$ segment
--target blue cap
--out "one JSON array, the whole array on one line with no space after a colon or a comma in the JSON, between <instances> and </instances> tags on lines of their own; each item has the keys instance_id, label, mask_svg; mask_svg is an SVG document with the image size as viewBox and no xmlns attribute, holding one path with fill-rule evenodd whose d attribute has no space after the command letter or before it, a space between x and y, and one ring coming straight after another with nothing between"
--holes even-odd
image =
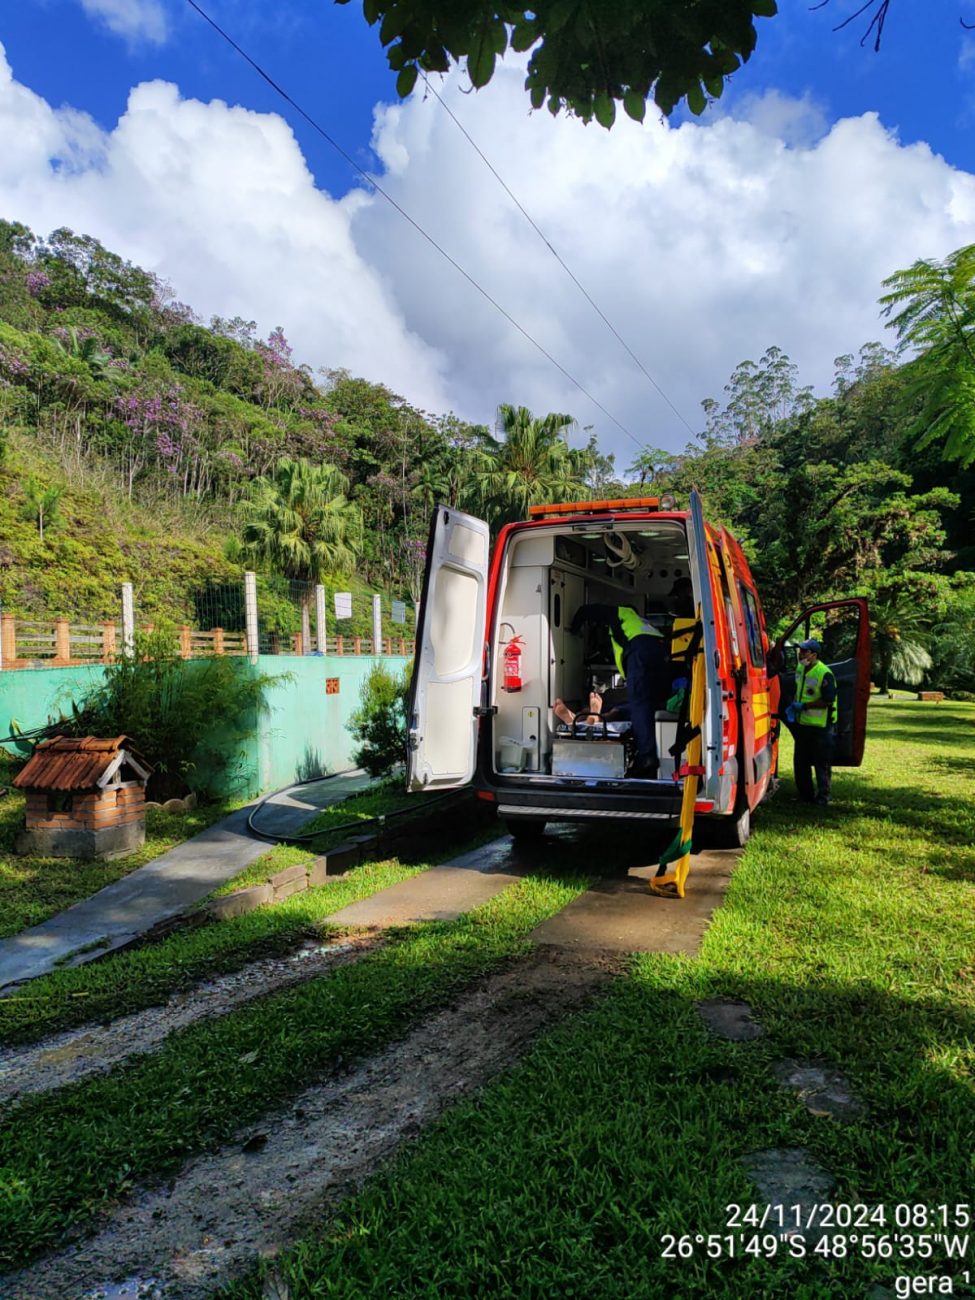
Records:
<instances>
[{"instance_id":1,"label":"blue cap","mask_svg":"<svg viewBox=\"0 0 975 1300\"><path fill-rule=\"evenodd\" d=\"M800 643L798 649L806 651L812 651L820 656L822 649L821 642L813 638L805 640Z\"/></svg>"}]
</instances>

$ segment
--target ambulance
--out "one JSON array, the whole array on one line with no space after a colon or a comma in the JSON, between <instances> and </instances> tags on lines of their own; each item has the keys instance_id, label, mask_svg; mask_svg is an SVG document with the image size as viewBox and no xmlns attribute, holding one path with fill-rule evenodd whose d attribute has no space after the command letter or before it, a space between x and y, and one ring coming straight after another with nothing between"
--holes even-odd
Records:
<instances>
[{"instance_id":1,"label":"ambulance","mask_svg":"<svg viewBox=\"0 0 975 1300\"><path fill-rule=\"evenodd\" d=\"M438 506L432 519L408 708L407 786L412 791L444 790L472 783L516 838L538 837L548 824L620 821L678 825L685 782L694 773L693 833L715 846L742 846L749 838L752 815L776 784L780 715L795 693L796 642L815 633L839 685L834 766L859 766L863 757L870 675L870 646L866 600L849 599L810 606L770 645L760 599L742 548L728 530L705 522L699 495L693 491L684 511L671 496L533 506L528 520L503 526L492 549L488 523L454 509ZM597 628L570 631L575 612L592 603L631 608L665 640L666 662L654 716L659 765L655 779L629 774L627 724L566 725L562 704L585 715L593 689L606 700L626 698L608 636ZM686 714L692 657L705 683L698 720ZM695 767L688 767L688 746L696 734Z\"/></svg>"}]
</instances>

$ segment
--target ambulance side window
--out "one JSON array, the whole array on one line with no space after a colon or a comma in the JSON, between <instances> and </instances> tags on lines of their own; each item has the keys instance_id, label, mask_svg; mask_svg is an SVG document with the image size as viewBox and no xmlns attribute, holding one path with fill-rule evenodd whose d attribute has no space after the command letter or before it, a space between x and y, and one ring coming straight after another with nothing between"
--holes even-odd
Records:
<instances>
[{"instance_id":1,"label":"ambulance side window","mask_svg":"<svg viewBox=\"0 0 975 1300\"><path fill-rule=\"evenodd\" d=\"M739 582L739 591L741 595L747 633L750 661L754 667L761 667L765 665L765 655L761 632L761 621L756 599L754 595L749 589Z\"/></svg>"}]
</instances>

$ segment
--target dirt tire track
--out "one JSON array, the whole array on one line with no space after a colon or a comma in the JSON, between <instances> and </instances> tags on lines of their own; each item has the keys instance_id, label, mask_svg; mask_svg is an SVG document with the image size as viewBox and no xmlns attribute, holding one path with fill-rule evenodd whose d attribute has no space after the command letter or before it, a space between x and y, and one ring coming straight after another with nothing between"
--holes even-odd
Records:
<instances>
[{"instance_id":1,"label":"dirt tire track","mask_svg":"<svg viewBox=\"0 0 975 1300\"><path fill-rule=\"evenodd\" d=\"M169 998L164 1004L134 1012L104 1024L93 1022L22 1047L0 1047L0 1117L15 1099L56 1089L90 1076L108 1072L127 1059L157 1050L168 1035L203 1019L222 1016L255 999L307 981L356 960L380 946L384 937L374 934L356 934L305 945L290 954L255 960L237 971L206 980Z\"/></svg>"},{"instance_id":2,"label":"dirt tire track","mask_svg":"<svg viewBox=\"0 0 975 1300\"><path fill-rule=\"evenodd\" d=\"M323 1212L343 1199L399 1147L456 1100L482 1087L489 1079L516 1061L539 1033L560 1018L584 1007L624 963L601 954L571 954L543 946L480 982L403 1039L348 1072L307 1090L288 1108L270 1116L213 1155L193 1159L169 1188L138 1191L103 1220L97 1235L0 1280L4 1300L42 1300L139 1294L183 1300L205 1300L215 1287L246 1271L259 1258L282 1250L306 1224L322 1225ZM124 1292L111 1284L127 1278Z\"/></svg>"}]
</instances>

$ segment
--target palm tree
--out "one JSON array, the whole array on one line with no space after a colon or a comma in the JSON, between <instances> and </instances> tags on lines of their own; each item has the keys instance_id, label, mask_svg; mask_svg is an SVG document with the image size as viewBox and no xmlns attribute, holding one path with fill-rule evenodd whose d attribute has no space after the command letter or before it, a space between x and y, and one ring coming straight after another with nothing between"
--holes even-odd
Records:
<instances>
[{"instance_id":1,"label":"palm tree","mask_svg":"<svg viewBox=\"0 0 975 1300\"><path fill-rule=\"evenodd\" d=\"M914 595L904 591L884 593L871 597L869 609L871 635L878 688L881 694L888 694L891 677L908 685L919 686L934 663L924 643L930 621Z\"/></svg>"},{"instance_id":2,"label":"palm tree","mask_svg":"<svg viewBox=\"0 0 975 1300\"><path fill-rule=\"evenodd\" d=\"M959 461L963 469L975 462L975 243L958 249L944 260L917 260L911 267L894 273L882 283L889 292L880 299L883 314L890 317L902 349L912 349L916 354L905 368L909 397L916 401L918 413L913 426L919 449L940 442L944 459Z\"/></svg>"},{"instance_id":3,"label":"palm tree","mask_svg":"<svg viewBox=\"0 0 975 1300\"><path fill-rule=\"evenodd\" d=\"M358 507L348 500L349 482L335 466L285 458L279 460L273 476L256 479L249 499L242 504L242 542L244 555L257 565L265 566L295 581L307 584L302 594L302 630L304 650L310 645L310 618L311 584L321 582L326 575L343 576L352 572L361 549L362 521Z\"/></svg>"},{"instance_id":4,"label":"palm tree","mask_svg":"<svg viewBox=\"0 0 975 1300\"><path fill-rule=\"evenodd\" d=\"M528 408L501 404L498 409L498 425L503 436L502 440L483 433L474 463L472 492L495 526L525 517L531 505L589 496L585 481L587 452L570 449L566 432L576 423L571 416L555 412L537 419Z\"/></svg>"}]
</instances>

